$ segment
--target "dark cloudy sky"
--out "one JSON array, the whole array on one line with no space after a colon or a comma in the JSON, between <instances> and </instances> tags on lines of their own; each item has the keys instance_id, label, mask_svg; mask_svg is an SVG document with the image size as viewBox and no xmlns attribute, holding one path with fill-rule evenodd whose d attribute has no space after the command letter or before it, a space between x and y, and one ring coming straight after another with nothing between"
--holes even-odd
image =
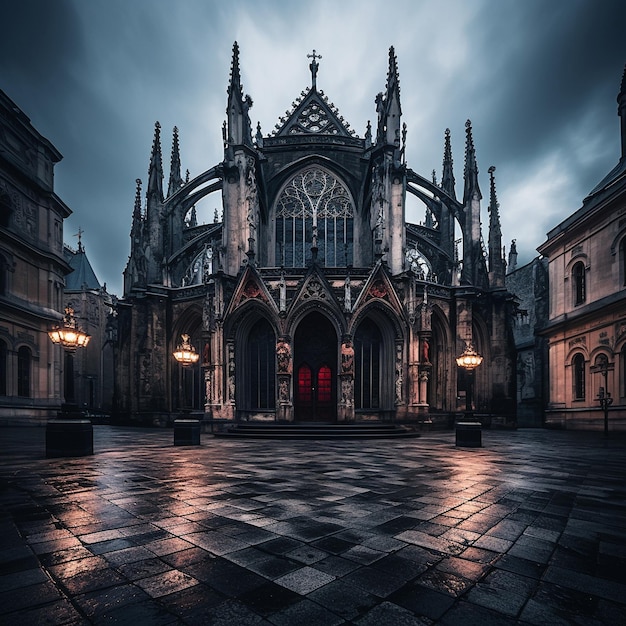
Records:
<instances>
[{"instance_id":1,"label":"dark cloudy sky","mask_svg":"<svg viewBox=\"0 0 626 626\"><path fill-rule=\"evenodd\" d=\"M458 194L462 195L465 120L472 119L483 197L483 223L487 225L488 167L494 164L505 244L516 238L521 262L530 261L549 230L580 206L584 197L619 160L620 143L616 99L626 59L626 2L618 0L332 0L0 0L0 87L30 118L34 126L65 155L56 168L56 191L74 212L65 225L65 242L75 248L77 229L83 228L83 243L97 275L112 293L122 295L122 275L129 253L129 239L136 178L146 179L155 120L161 122L166 187L173 125L179 126L183 171L188 168L192 178L223 159L221 135L233 41L239 41L243 85L254 101L250 119L267 134L311 80L306 54L315 49L322 54L317 83L361 138L369 121L376 119L374 96L385 87L389 45L395 46L399 66L403 120L408 125L407 160L409 167L429 178L434 168L440 179L445 128L451 128Z\"/></svg>"}]
</instances>

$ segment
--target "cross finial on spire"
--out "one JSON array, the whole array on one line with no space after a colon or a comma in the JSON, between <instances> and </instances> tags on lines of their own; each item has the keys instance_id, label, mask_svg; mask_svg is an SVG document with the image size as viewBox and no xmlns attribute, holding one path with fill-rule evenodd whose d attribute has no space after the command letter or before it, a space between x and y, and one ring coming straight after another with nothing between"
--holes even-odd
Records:
<instances>
[{"instance_id":1,"label":"cross finial on spire","mask_svg":"<svg viewBox=\"0 0 626 626\"><path fill-rule=\"evenodd\" d=\"M74 236L78 237L78 252L83 252L82 242L81 239L82 235L84 231L79 225L78 231Z\"/></svg>"},{"instance_id":2,"label":"cross finial on spire","mask_svg":"<svg viewBox=\"0 0 626 626\"><path fill-rule=\"evenodd\" d=\"M312 58L312 61L309 67L311 71L312 77L312 89L316 91L316 78L317 72L319 65L315 59L320 59L323 57L319 54L317 54L315 49L313 49L312 54L307 54L307 58Z\"/></svg>"}]
</instances>

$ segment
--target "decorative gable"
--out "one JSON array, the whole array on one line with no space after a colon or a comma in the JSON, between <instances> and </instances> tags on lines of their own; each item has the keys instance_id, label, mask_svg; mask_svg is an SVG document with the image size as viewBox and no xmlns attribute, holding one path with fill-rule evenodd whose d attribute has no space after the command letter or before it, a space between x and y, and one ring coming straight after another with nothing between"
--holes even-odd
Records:
<instances>
[{"instance_id":1,"label":"decorative gable","mask_svg":"<svg viewBox=\"0 0 626 626\"><path fill-rule=\"evenodd\" d=\"M278 137L298 135L327 135L349 137L354 136L354 131L349 128L349 124L339 115L335 106L329 102L323 92L311 89L302 92L301 97L294 102L291 112L287 112L285 117L280 118L280 124L276 124L276 130L273 134Z\"/></svg>"},{"instance_id":2,"label":"decorative gable","mask_svg":"<svg viewBox=\"0 0 626 626\"><path fill-rule=\"evenodd\" d=\"M363 287L358 297L353 311L363 306L373 300L381 300L386 302L394 308L397 312L402 312L402 305L386 271L381 264L378 264Z\"/></svg>"},{"instance_id":3,"label":"decorative gable","mask_svg":"<svg viewBox=\"0 0 626 626\"><path fill-rule=\"evenodd\" d=\"M241 277L235 292L228 312L230 313L249 300L257 300L275 309L276 309L276 303L271 297L265 284L261 278L252 266L248 266Z\"/></svg>"},{"instance_id":4,"label":"decorative gable","mask_svg":"<svg viewBox=\"0 0 626 626\"><path fill-rule=\"evenodd\" d=\"M301 304L315 302L324 303L336 308L341 308L334 294L331 286L326 279L323 274L319 272L317 267L313 266L310 270L300 286L291 306L292 310Z\"/></svg>"}]
</instances>

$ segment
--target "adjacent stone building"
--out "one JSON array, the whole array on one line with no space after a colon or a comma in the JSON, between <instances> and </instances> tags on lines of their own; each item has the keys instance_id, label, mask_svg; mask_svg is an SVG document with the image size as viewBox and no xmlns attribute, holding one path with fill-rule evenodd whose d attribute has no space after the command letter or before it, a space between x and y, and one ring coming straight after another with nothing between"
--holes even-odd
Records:
<instances>
[{"instance_id":1,"label":"adjacent stone building","mask_svg":"<svg viewBox=\"0 0 626 626\"><path fill-rule=\"evenodd\" d=\"M64 256L72 271L67 275L64 293L64 306L72 308L79 327L91 337L87 346L70 355L65 355L65 385L71 387L71 396L78 408L90 415L109 415L114 409L114 350L116 343L116 322L114 313L117 297L107 292L106 285L101 285L90 263L81 240L80 230L77 250L64 245Z\"/></svg>"},{"instance_id":2,"label":"adjacent stone building","mask_svg":"<svg viewBox=\"0 0 626 626\"><path fill-rule=\"evenodd\" d=\"M178 129L174 129L168 185L164 190L160 127L156 124L144 204L139 178L132 219L130 256L124 274L124 298L118 303L119 339L118 386L121 412L134 418L165 422L185 406L208 419L285 421L424 420L445 424L464 407L469 385L473 385L474 407L478 413L512 416L515 411L515 356L511 325L515 301L505 287L505 269L493 168L490 172L489 233L486 245L481 234L481 192L471 123L467 121L462 196L457 198L450 133L445 132L441 183L417 173L406 164L407 125L402 123L398 62L391 48L385 89L375 97L374 124L368 124L363 137L358 137L317 84L319 55L310 55L311 86L303 90L269 135L251 124L252 99L243 93L238 48L234 45L223 134L224 160L191 179L182 176ZM457 370L455 359L470 344L485 358L474 379ZM201 357L198 366L181 367L171 355L186 334ZM197 219L199 207L217 197L214 221L202 224ZM424 217L422 223L406 223L407 202L421 203Z\"/></svg>"},{"instance_id":3,"label":"adjacent stone building","mask_svg":"<svg viewBox=\"0 0 626 626\"><path fill-rule=\"evenodd\" d=\"M546 338L537 334L548 322L548 264L545 258L537 257L524 266L517 267L517 254L515 240L510 248L506 285L508 290L515 294L518 306L513 327L513 333L517 354L517 427L541 427L543 423L548 387L548 347Z\"/></svg>"},{"instance_id":4,"label":"adjacent stone building","mask_svg":"<svg viewBox=\"0 0 626 626\"><path fill-rule=\"evenodd\" d=\"M63 158L58 150L32 126L29 119L5 93L0 90L0 424L25 423L39 423L56 414L63 400L61 349L50 342L47 332L52 325L59 323L62 316L64 277L71 270L63 256L63 221L72 211L54 192L54 166Z\"/></svg>"},{"instance_id":5,"label":"adjacent stone building","mask_svg":"<svg viewBox=\"0 0 626 626\"><path fill-rule=\"evenodd\" d=\"M548 324L542 334L549 341L549 401L546 417L546 425L570 428L603 429L604 414L599 401L610 396L609 430L626 429L626 69L618 97L618 112L621 122L621 156L618 163L584 200L580 208L548 233L547 240L537 250L548 259L550 311Z\"/></svg>"}]
</instances>

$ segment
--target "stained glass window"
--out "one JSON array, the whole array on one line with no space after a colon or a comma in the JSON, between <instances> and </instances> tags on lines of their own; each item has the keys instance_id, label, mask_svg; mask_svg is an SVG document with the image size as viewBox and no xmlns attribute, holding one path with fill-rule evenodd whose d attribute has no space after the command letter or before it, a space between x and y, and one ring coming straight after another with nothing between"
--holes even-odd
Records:
<instances>
[{"instance_id":1,"label":"stained glass window","mask_svg":"<svg viewBox=\"0 0 626 626\"><path fill-rule=\"evenodd\" d=\"M328 267L344 267L352 264L353 254L353 225L354 207L349 191L336 177L321 168L313 167L300 172L288 182L277 201L276 210L276 256L278 264L288 267L305 267L311 258L311 250L315 234L318 250L318 262Z\"/></svg>"},{"instance_id":2,"label":"stained glass window","mask_svg":"<svg viewBox=\"0 0 626 626\"><path fill-rule=\"evenodd\" d=\"M380 408L381 358L382 337L379 328L368 318L359 327L355 336L354 346L355 350L355 405L357 409L375 409Z\"/></svg>"},{"instance_id":3,"label":"stained glass window","mask_svg":"<svg viewBox=\"0 0 626 626\"><path fill-rule=\"evenodd\" d=\"M408 248L406 254L406 259L407 269L411 269L417 276L420 280L428 280L428 279L432 272L430 264L424 255L415 247L411 248Z\"/></svg>"},{"instance_id":4,"label":"stained glass window","mask_svg":"<svg viewBox=\"0 0 626 626\"><path fill-rule=\"evenodd\" d=\"M247 362L249 379L250 399L250 408L259 410L275 408L275 335L269 323L265 320L259 320L252 329L249 336Z\"/></svg>"}]
</instances>

